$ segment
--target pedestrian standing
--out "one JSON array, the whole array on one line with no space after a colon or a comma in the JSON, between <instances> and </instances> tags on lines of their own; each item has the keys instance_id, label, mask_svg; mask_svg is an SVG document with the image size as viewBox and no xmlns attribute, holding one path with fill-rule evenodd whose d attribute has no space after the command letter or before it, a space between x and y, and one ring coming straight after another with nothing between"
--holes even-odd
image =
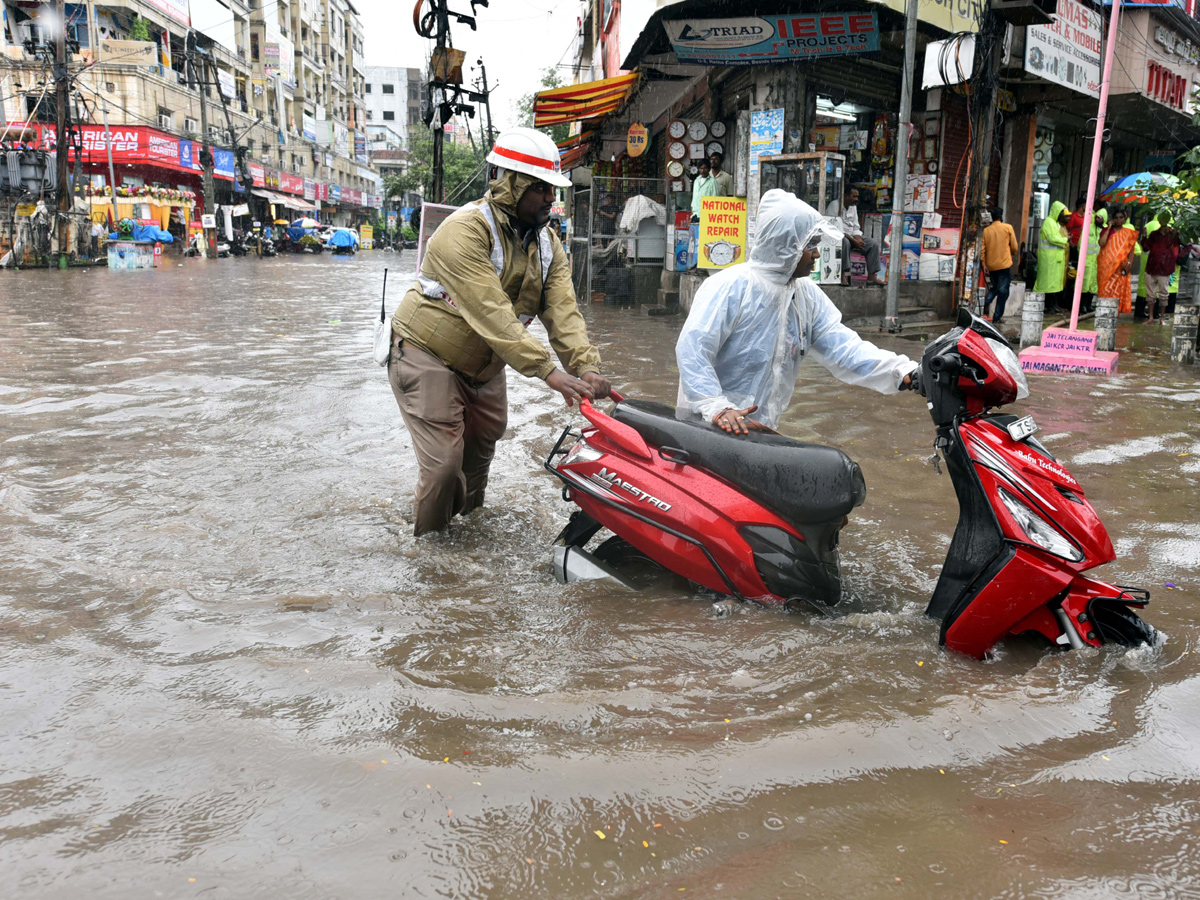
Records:
<instances>
[{"instance_id":1,"label":"pedestrian standing","mask_svg":"<svg viewBox=\"0 0 1200 900\"><path fill-rule=\"evenodd\" d=\"M1133 313L1133 307L1129 274L1130 274L1137 245L1137 231L1127 226L1127 212L1121 207L1112 212L1112 224L1101 233L1099 240L1101 250L1098 256L1098 292L1100 296L1115 298L1119 301L1119 314Z\"/></svg>"},{"instance_id":2,"label":"pedestrian standing","mask_svg":"<svg viewBox=\"0 0 1200 900\"><path fill-rule=\"evenodd\" d=\"M996 304L992 319L993 323L1001 323L1010 291L1012 267L1019 249L1015 233L1011 226L1003 221L1003 211L998 207L992 210L992 221L983 231L983 263L987 274L989 289L984 302L984 311L986 316L994 299Z\"/></svg>"},{"instance_id":3,"label":"pedestrian standing","mask_svg":"<svg viewBox=\"0 0 1200 900\"><path fill-rule=\"evenodd\" d=\"M701 159L698 163L699 173L693 182L691 207L694 220L698 219L701 211L702 198L709 196L717 196L717 181L712 177L709 159Z\"/></svg>"},{"instance_id":4,"label":"pedestrian standing","mask_svg":"<svg viewBox=\"0 0 1200 900\"><path fill-rule=\"evenodd\" d=\"M1042 224L1037 254L1038 264L1037 277L1033 290L1045 294L1045 307L1049 310L1066 311L1061 304L1065 286L1069 237L1065 226L1069 214L1063 202L1056 201L1050 207L1049 214Z\"/></svg>"},{"instance_id":5,"label":"pedestrian standing","mask_svg":"<svg viewBox=\"0 0 1200 900\"><path fill-rule=\"evenodd\" d=\"M1171 225L1171 216L1165 212L1158 215L1158 228L1149 233L1142 242L1147 260L1146 267L1147 303L1150 323L1161 322L1166 315L1170 296L1170 282L1176 271L1181 247L1178 233ZM1160 314L1160 301L1162 305Z\"/></svg>"},{"instance_id":6,"label":"pedestrian standing","mask_svg":"<svg viewBox=\"0 0 1200 900\"><path fill-rule=\"evenodd\" d=\"M559 151L550 137L534 129L518 128L501 134L486 159L497 171L484 198L454 211L435 231L424 252L420 272L393 315L389 381L412 441L419 467L414 534L446 529L451 519L482 506L495 445L507 428L506 365L526 376L543 380L570 405L583 398L604 398L611 392L609 382L600 373L600 355L590 342L577 305L569 267L560 240L547 228L556 188L571 184L561 173ZM544 345L526 329L535 317L543 323L561 368Z\"/></svg>"},{"instance_id":7,"label":"pedestrian standing","mask_svg":"<svg viewBox=\"0 0 1200 900\"><path fill-rule=\"evenodd\" d=\"M719 152L713 152L709 158L711 174L716 183L716 191L715 196L733 196L734 192L732 175L723 170L723 154Z\"/></svg>"},{"instance_id":8,"label":"pedestrian standing","mask_svg":"<svg viewBox=\"0 0 1200 900\"><path fill-rule=\"evenodd\" d=\"M1097 262L1100 249L1099 242L1100 233L1108 224L1108 211L1102 208L1095 211L1093 217L1093 223L1090 230L1086 263L1084 269L1080 311L1087 314L1092 311L1094 299L1098 289L1098 277Z\"/></svg>"}]
</instances>

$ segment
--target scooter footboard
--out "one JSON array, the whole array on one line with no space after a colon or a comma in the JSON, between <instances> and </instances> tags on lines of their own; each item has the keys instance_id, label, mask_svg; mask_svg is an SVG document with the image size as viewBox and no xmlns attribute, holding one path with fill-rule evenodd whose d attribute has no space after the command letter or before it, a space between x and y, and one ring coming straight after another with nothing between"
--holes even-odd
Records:
<instances>
[{"instance_id":1,"label":"scooter footboard","mask_svg":"<svg viewBox=\"0 0 1200 900\"><path fill-rule=\"evenodd\" d=\"M986 583L956 617L944 620L941 641L947 648L981 659L994 644L1016 629L1018 625L1063 592L1072 582L1072 573L1038 559L1031 553L1019 549L992 579Z\"/></svg>"}]
</instances>

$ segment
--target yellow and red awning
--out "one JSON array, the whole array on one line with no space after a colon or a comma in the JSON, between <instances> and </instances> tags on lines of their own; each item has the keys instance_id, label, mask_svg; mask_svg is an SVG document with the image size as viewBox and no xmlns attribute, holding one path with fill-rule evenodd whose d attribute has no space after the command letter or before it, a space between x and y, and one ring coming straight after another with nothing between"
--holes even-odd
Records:
<instances>
[{"instance_id":1,"label":"yellow and red awning","mask_svg":"<svg viewBox=\"0 0 1200 900\"><path fill-rule=\"evenodd\" d=\"M639 76L636 72L627 75L542 91L534 96L534 127L542 127L604 116L616 110L632 90Z\"/></svg>"},{"instance_id":2,"label":"yellow and red awning","mask_svg":"<svg viewBox=\"0 0 1200 900\"><path fill-rule=\"evenodd\" d=\"M594 140L598 133L594 130L590 130L557 143L561 156L561 168L565 173L581 164L592 146Z\"/></svg>"}]
</instances>

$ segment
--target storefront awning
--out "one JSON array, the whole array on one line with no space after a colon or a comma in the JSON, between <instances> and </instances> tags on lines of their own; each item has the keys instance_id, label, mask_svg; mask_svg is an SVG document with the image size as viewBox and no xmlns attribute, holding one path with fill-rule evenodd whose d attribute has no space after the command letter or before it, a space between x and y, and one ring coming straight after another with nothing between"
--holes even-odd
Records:
<instances>
[{"instance_id":1,"label":"storefront awning","mask_svg":"<svg viewBox=\"0 0 1200 900\"><path fill-rule=\"evenodd\" d=\"M561 170L566 172L582 164L597 135L596 130L590 130L557 143L561 156Z\"/></svg>"},{"instance_id":2,"label":"storefront awning","mask_svg":"<svg viewBox=\"0 0 1200 900\"><path fill-rule=\"evenodd\" d=\"M314 212L318 209L314 204L299 197L281 194L263 189L252 189L251 194L279 206L303 212Z\"/></svg>"},{"instance_id":3,"label":"storefront awning","mask_svg":"<svg viewBox=\"0 0 1200 900\"><path fill-rule=\"evenodd\" d=\"M548 90L536 94L533 107L535 128L604 116L616 110L632 90L640 76L636 72L627 75Z\"/></svg>"}]
</instances>

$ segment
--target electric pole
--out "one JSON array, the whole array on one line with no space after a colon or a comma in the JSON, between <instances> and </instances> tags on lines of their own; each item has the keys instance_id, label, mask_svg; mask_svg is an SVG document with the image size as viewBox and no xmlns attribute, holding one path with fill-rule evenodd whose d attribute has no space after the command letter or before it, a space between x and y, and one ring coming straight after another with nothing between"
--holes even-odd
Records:
<instances>
[{"instance_id":1,"label":"electric pole","mask_svg":"<svg viewBox=\"0 0 1200 900\"><path fill-rule=\"evenodd\" d=\"M69 212L73 206L69 182L68 154L69 150L69 82L67 66L67 45L65 0L55 0L55 12L59 28L54 69L56 95L56 166L57 212L56 219L59 255L59 269L68 268L68 249L70 230Z\"/></svg>"},{"instance_id":2,"label":"electric pole","mask_svg":"<svg viewBox=\"0 0 1200 900\"><path fill-rule=\"evenodd\" d=\"M206 77L201 77L197 72L196 59L200 52L196 45L194 33L190 33L188 39L188 62L191 72L191 76L199 92L201 136L201 147L199 158L202 169L205 209L207 214L212 215L215 223L216 208L212 166L214 161L209 141L206 95ZM206 252L210 258L217 258L216 239L216 227L204 229ZM205 76L207 75L207 69L202 69Z\"/></svg>"},{"instance_id":3,"label":"electric pole","mask_svg":"<svg viewBox=\"0 0 1200 900\"><path fill-rule=\"evenodd\" d=\"M892 193L891 238L886 293L886 308L881 330L898 331L899 293L903 255L904 216L907 181L909 148L918 10L918 0L908 0L906 11L905 40L905 53L900 110L895 149L896 155Z\"/></svg>"},{"instance_id":4,"label":"electric pole","mask_svg":"<svg viewBox=\"0 0 1200 900\"><path fill-rule=\"evenodd\" d=\"M493 128L492 117L490 105L490 92L488 86L485 67L481 58L477 61L480 67L481 75L482 92L484 97L488 133L484 153L490 152L494 141L495 135Z\"/></svg>"},{"instance_id":5,"label":"electric pole","mask_svg":"<svg viewBox=\"0 0 1200 900\"><path fill-rule=\"evenodd\" d=\"M444 123L442 121L442 111L446 107L445 88L445 81L438 82L435 72L431 72L433 84L437 86L431 94L431 103L434 103L433 126L433 186L432 191L434 202L440 203L444 201L443 162ZM432 0L436 10L436 46L441 53L435 52L435 57L444 57L449 31L447 0ZM443 94L439 99L437 95L439 87Z\"/></svg>"}]
</instances>

